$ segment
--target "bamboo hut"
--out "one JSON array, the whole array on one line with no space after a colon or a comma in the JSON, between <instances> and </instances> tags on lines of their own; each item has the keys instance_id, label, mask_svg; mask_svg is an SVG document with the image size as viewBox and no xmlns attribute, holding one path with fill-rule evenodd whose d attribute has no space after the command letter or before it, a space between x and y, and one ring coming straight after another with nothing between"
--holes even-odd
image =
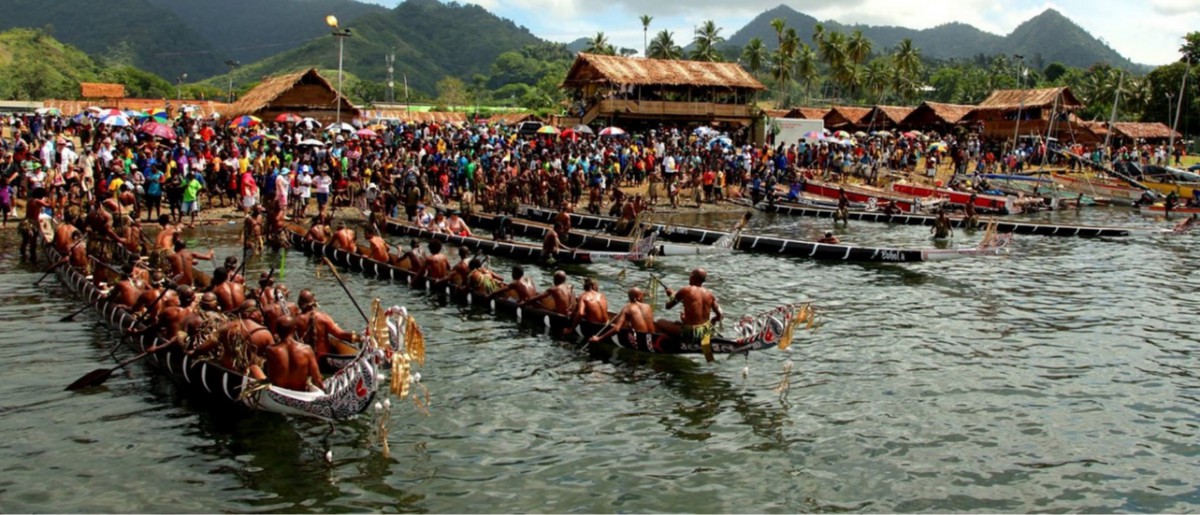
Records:
<instances>
[{"instance_id":1,"label":"bamboo hut","mask_svg":"<svg viewBox=\"0 0 1200 515\"><path fill-rule=\"evenodd\" d=\"M338 103L341 102L341 112L343 120L359 117L361 112L343 96L339 95L335 87L314 68L307 70L269 78L244 95L236 102L222 109L221 114L228 118L244 115L251 115L267 120L272 120L278 115L284 113L293 113L306 117L311 117L327 124L335 121Z\"/></svg>"},{"instance_id":2,"label":"bamboo hut","mask_svg":"<svg viewBox=\"0 0 1200 515\"><path fill-rule=\"evenodd\" d=\"M870 113L871 109L864 107L838 106L832 106L824 116L825 127L834 130L858 130L863 128L863 119Z\"/></svg>"},{"instance_id":3,"label":"bamboo hut","mask_svg":"<svg viewBox=\"0 0 1200 515\"><path fill-rule=\"evenodd\" d=\"M915 109L911 107L889 106L875 106L865 115L861 121L864 130L871 131L885 129L894 129L901 128L903 122Z\"/></svg>"}]
</instances>

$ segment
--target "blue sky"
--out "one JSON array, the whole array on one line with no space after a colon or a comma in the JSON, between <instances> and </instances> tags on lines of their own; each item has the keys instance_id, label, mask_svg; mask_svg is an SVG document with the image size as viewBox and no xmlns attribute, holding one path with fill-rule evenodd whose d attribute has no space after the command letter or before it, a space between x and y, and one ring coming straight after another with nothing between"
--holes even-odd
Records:
<instances>
[{"instance_id":1,"label":"blue sky","mask_svg":"<svg viewBox=\"0 0 1200 515\"><path fill-rule=\"evenodd\" d=\"M693 26L711 18L724 29L722 35L729 36L758 14L781 3L822 20L833 19L840 22L925 28L954 21L967 23L989 32L1005 35L1022 22L1049 8L1056 9L1133 61L1153 65L1165 64L1179 58L1178 49L1185 33L1200 29L1200 0L918 0L691 0L685 1L620 0L457 0L463 3L474 3L528 28L539 37L554 41L566 42L603 31L615 45L642 49L642 29L637 17L645 13L654 16L650 34L665 29L673 31L677 43L690 42ZM387 6L395 6L401 0L367 0Z\"/></svg>"}]
</instances>

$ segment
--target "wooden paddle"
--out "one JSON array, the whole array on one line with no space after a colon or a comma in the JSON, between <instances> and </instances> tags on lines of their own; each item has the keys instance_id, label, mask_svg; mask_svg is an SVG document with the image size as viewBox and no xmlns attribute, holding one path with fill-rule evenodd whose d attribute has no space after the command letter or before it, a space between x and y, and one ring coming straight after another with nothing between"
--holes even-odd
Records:
<instances>
[{"instance_id":1,"label":"wooden paddle","mask_svg":"<svg viewBox=\"0 0 1200 515\"><path fill-rule=\"evenodd\" d=\"M337 280L342 289L343 289L350 299L352 303L368 325L370 325L370 320L357 302L353 295L348 288L333 264L327 257L323 257L322 259L329 268Z\"/></svg>"},{"instance_id":2,"label":"wooden paddle","mask_svg":"<svg viewBox=\"0 0 1200 515\"><path fill-rule=\"evenodd\" d=\"M103 369L97 369L90 372L67 386L65 390L72 391L88 388L101 385L109 379L115 371L119 370L150 355L149 351L142 353L119 364L113 368Z\"/></svg>"},{"instance_id":3,"label":"wooden paddle","mask_svg":"<svg viewBox=\"0 0 1200 515\"><path fill-rule=\"evenodd\" d=\"M84 306L84 307L60 319L59 322L69 322L73 321L75 317L93 307L101 301L108 297L106 295L99 296L100 297Z\"/></svg>"}]
</instances>

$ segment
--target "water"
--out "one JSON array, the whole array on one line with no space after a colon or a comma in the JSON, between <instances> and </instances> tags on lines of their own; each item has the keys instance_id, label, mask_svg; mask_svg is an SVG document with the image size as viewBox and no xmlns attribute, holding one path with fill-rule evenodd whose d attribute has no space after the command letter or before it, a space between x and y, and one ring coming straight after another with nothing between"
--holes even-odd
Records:
<instances>
[{"instance_id":1,"label":"water","mask_svg":"<svg viewBox=\"0 0 1200 515\"><path fill-rule=\"evenodd\" d=\"M702 260L729 318L797 300L814 299L825 325L798 338L791 352L767 351L706 365L701 357L655 357L561 343L482 312L439 303L405 287L343 274L363 305L373 297L411 309L428 337L429 361L422 374L434 400L429 417L404 404L392 409L390 460L372 443L369 419L336 427L272 415L227 413L185 394L142 364L85 393L63 392L63 386L94 368L112 366L106 351L116 339L89 313L62 325L55 321L78 306L52 279L34 288L37 270L16 261L14 232L0 233L0 459L0 511L286 512L663 512L962 511L1187 512L1200 510L1197 396L1195 313L1200 307L1197 236L1094 240L1017 237L1011 257L901 265L832 264L743 254ZM315 289L324 308L349 327L362 322L327 270L293 252L286 258L286 283ZM850 243L928 247L928 228L856 223L839 235ZM808 238L826 230L830 222L760 215L752 230ZM1145 226L1154 223L1119 208L1042 216L1063 222ZM645 283L651 272L678 288L695 260L663 260L652 270L629 268L627 283ZM216 241L218 256L241 255L233 246L236 228L219 227L192 234L201 250ZM572 268L571 273L595 275L615 307L624 287L615 282L619 264ZM786 396L774 392L788 359L795 363ZM981 235L958 233L955 245L973 245ZM265 259L251 261L251 274L271 266ZM544 287L552 270L533 270ZM710 221L731 226L734 215Z\"/></svg>"}]
</instances>

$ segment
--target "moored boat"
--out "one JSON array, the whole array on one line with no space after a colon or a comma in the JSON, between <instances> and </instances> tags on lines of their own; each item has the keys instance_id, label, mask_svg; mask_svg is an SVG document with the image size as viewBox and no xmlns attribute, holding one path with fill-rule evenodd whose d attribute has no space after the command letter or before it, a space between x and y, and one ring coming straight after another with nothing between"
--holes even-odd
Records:
<instances>
[{"instance_id":1,"label":"moored boat","mask_svg":"<svg viewBox=\"0 0 1200 515\"><path fill-rule=\"evenodd\" d=\"M1167 214L1165 205L1161 203L1158 204L1142 206L1139 209L1140 214L1147 216L1164 216ZM1200 207L1196 207L1176 206L1170 210L1171 214L1186 215L1200 214Z\"/></svg>"},{"instance_id":2,"label":"moored boat","mask_svg":"<svg viewBox=\"0 0 1200 515\"><path fill-rule=\"evenodd\" d=\"M831 183L815 180L807 180L804 184L804 191L827 198L839 199L841 192L845 191L848 200L870 206L882 206L889 203L897 207L904 212L916 213L926 209L932 209L942 202L940 199L924 199L919 196L861 185Z\"/></svg>"},{"instance_id":3,"label":"moored boat","mask_svg":"<svg viewBox=\"0 0 1200 515\"><path fill-rule=\"evenodd\" d=\"M1106 198L1117 204L1130 205L1141 199L1145 190L1134 188L1114 180L1103 179L1096 177L1087 177L1058 174L1049 175L1054 181L1070 191L1087 195L1093 195Z\"/></svg>"},{"instance_id":4,"label":"moored boat","mask_svg":"<svg viewBox=\"0 0 1200 515\"><path fill-rule=\"evenodd\" d=\"M963 206L971 202L979 213L999 214L1004 215L1021 212L1010 197L981 194L975 194L972 200L973 193L900 181L890 185L893 191L927 199L943 199L952 204Z\"/></svg>"}]
</instances>

